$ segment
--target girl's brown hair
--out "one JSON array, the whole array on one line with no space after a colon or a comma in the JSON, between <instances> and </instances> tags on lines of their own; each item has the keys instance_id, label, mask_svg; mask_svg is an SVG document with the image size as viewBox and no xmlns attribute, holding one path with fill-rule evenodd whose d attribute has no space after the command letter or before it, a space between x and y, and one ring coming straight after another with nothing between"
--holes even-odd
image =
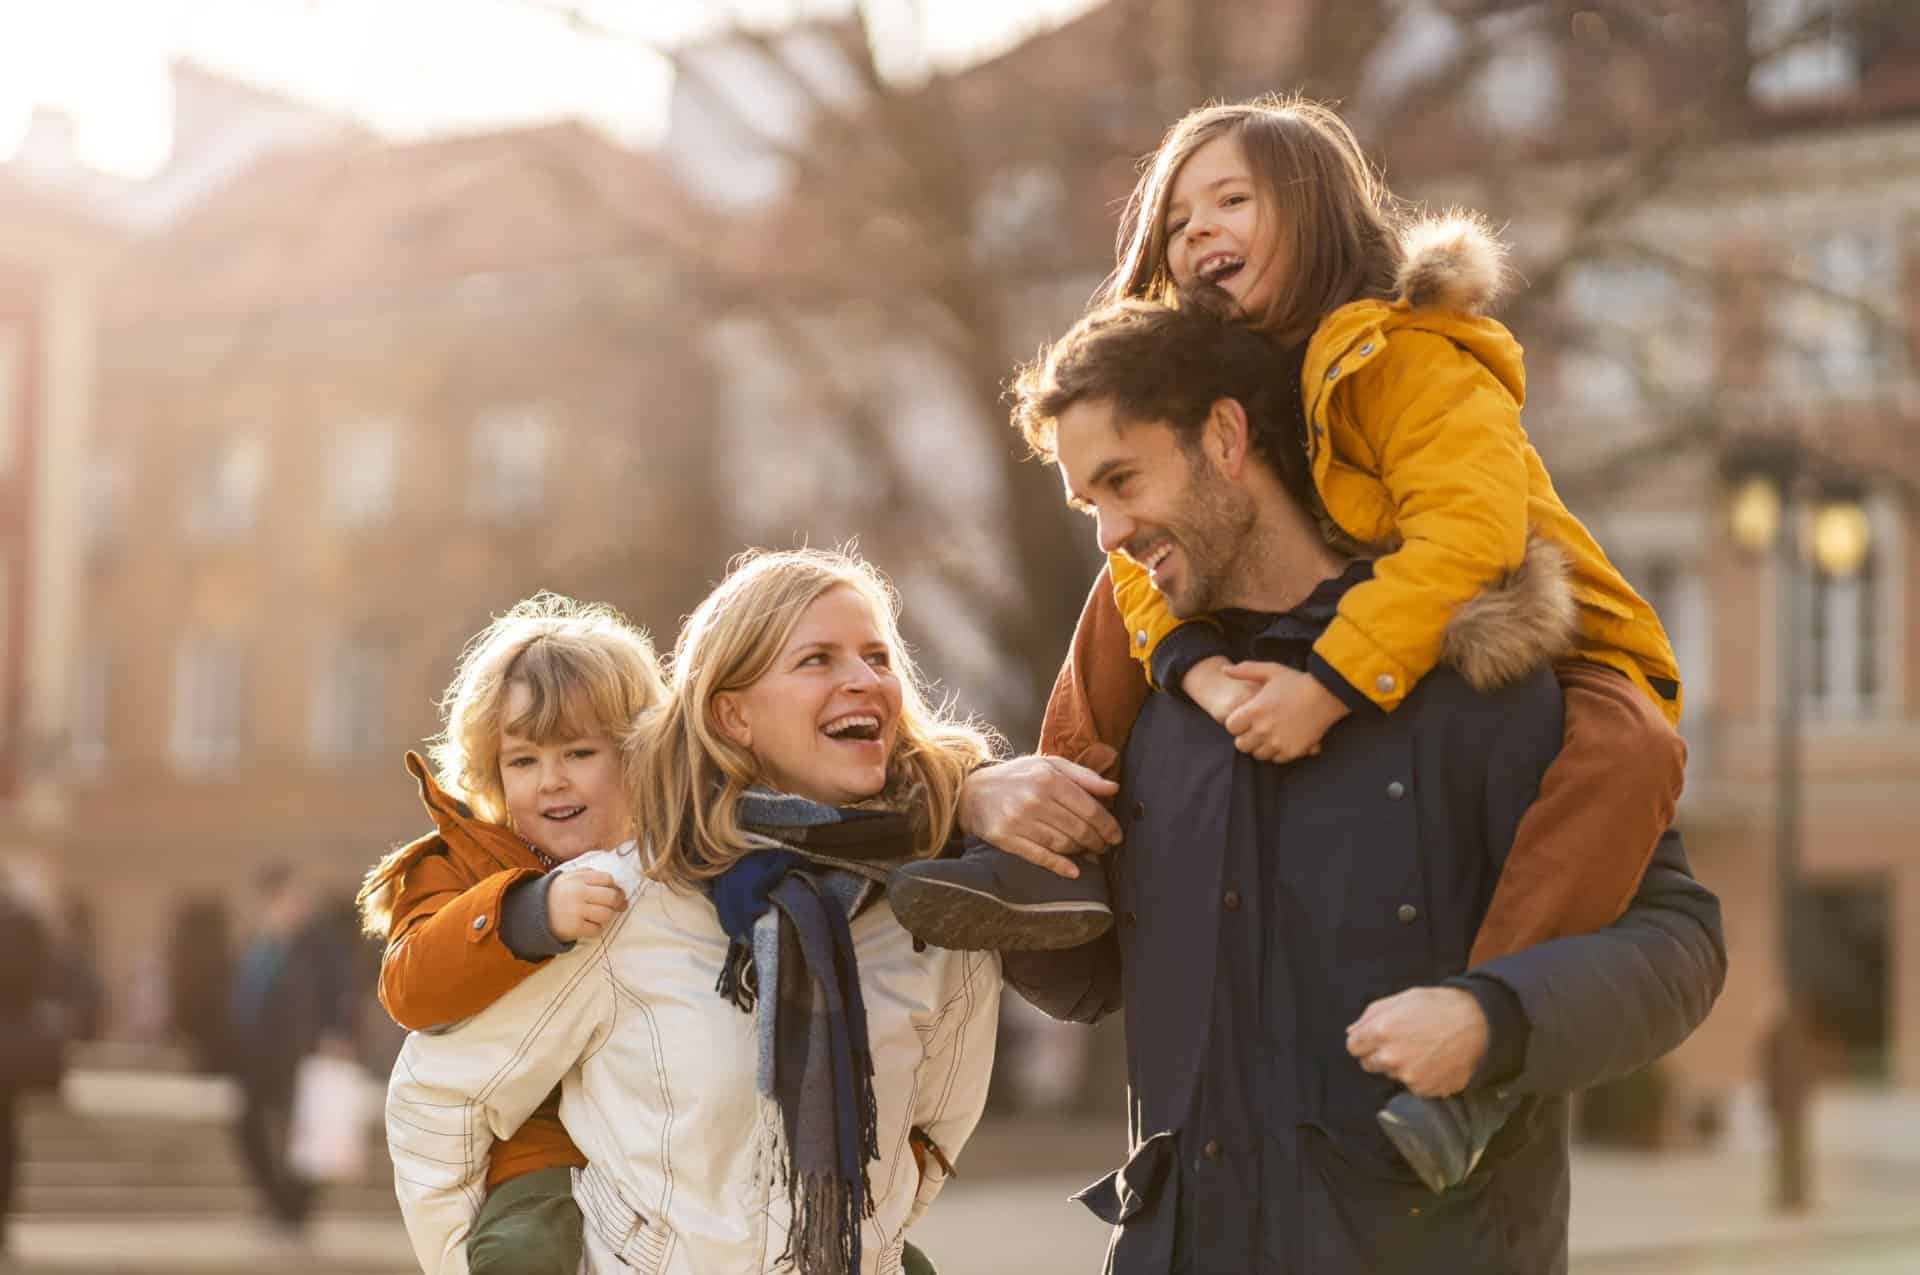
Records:
<instances>
[{"instance_id":1,"label":"girl's brown hair","mask_svg":"<svg viewBox=\"0 0 1920 1275\"><path fill-rule=\"evenodd\" d=\"M1327 312L1361 298L1392 299L1402 259L1400 206L1363 153L1349 125L1330 107L1303 97L1275 95L1233 105L1215 104L1192 111L1172 126L1155 152L1142 163L1142 174L1128 200L1116 243L1116 267L1095 297L1096 305L1132 298L1174 302L1175 285L1167 265L1166 213L1173 183L1184 163L1200 148L1221 137L1237 138L1255 183L1263 231L1284 238L1273 259L1292 262L1292 276L1274 294L1264 313L1248 316L1253 325L1286 347L1306 340Z\"/></svg>"},{"instance_id":2,"label":"girl's brown hair","mask_svg":"<svg viewBox=\"0 0 1920 1275\"><path fill-rule=\"evenodd\" d=\"M769 671L811 603L834 588L850 588L869 603L901 684L902 704L898 736L881 801L913 812L922 834L918 852L931 855L944 845L955 822L961 782L994 752L997 739L979 723L953 715L950 704L933 705L897 630L898 597L879 571L849 551L797 550L743 554L682 627L671 664L672 696L638 729L631 752L630 790L646 815L646 831L654 851L651 875L680 889L720 874L751 847L737 815L741 795L760 779L755 756L722 733L714 712L717 694L749 688Z\"/></svg>"},{"instance_id":3,"label":"girl's brown hair","mask_svg":"<svg viewBox=\"0 0 1920 1275\"><path fill-rule=\"evenodd\" d=\"M605 735L624 745L638 718L665 698L666 690L651 641L614 608L544 592L521 601L468 641L440 705L446 728L430 743L430 753L440 786L463 799L478 818L497 824L509 823L498 760L503 731L540 743ZM366 876L357 898L366 931L384 939L400 879L422 846L417 842L389 853ZM508 720L508 699L514 684L524 685L531 694L526 711Z\"/></svg>"}]
</instances>

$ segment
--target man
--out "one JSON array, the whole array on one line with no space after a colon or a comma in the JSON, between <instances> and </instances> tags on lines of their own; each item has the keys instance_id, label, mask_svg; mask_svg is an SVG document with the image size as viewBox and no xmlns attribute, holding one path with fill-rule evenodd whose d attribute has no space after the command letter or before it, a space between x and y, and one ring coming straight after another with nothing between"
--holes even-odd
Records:
<instances>
[{"instance_id":1,"label":"man","mask_svg":"<svg viewBox=\"0 0 1920 1275\"><path fill-rule=\"evenodd\" d=\"M1667 834L1627 915L1601 934L1558 940L1461 973L1514 830L1561 738L1560 697L1543 668L1499 691L1476 691L1449 668L1430 674L1392 714L1355 715L1328 735L1319 756L1283 767L1253 761L1198 707L1169 693L1150 696L1126 744L1117 810L1126 839L1108 860L1115 929L1094 942L1060 951L1007 953L1008 980L1054 1016L1089 1021L1126 1006L1132 1158L1082 1198L1116 1229L1108 1267L1122 1275L1176 1272L1505 1272L1534 1275L1566 1269L1568 1093L1654 1061L1703 1020L1725 977L1717 900L1690 877L1677 835ZM1031 439L1061 470L1070 500L1097 516L1102 547L1178 544L1162 587L1181 614L1214 612L1233 657L1305 666L1312 644L1371 564L1342 557L1321 536L1298 459L1297 422L1276 419L1281 361L1236 323L1208 313L1127 303L1085 318L1021 389ZM1428 1194L1388 1142L1375 1117L1400 1086L1436 1096L1485 1085L1520 1101L1473 1176L1441 1197ZM1034 810L1049 803L1017 792L1075 777L1060 762L1035 762L975 790L968 826L1004 846L1014 842L979 803ZM1183 383L1222 382L1231 393L1183 394Z\"/></svg>"}]
</instances>

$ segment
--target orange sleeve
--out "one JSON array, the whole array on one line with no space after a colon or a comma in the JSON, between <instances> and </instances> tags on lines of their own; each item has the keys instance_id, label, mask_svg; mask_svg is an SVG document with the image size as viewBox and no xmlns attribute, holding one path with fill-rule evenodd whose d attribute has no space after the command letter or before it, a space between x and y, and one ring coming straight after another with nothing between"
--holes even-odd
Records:
<instances>
[{"instance_id":1,"label":"orange sleeve","mask_svg":"<svg viewBox=\"0 0 1920 1275\"><path fill-rule=\"evenodd\" d=\"M500 909L508 887L541 875L537 870L503 869L473 882L446 854L429 854L410 865L402 881L379 977L379 1000L396 1023L412 1031L445 1024L477 1014L542 966L542 962L521 960L509 950L499 936Z\"/></svg>"},{"instance_id":2,"label":"orange sleeve","mask_svg":"<svg viewBox=\"0 0 1920 1275\"><path fill-rule=\"evenodd\" d=\"M1103 774L1115 765L1150 689L1138 665L1129 654L1127 634L1108 569L1103 567L1091 590L1046 707L1040 735L1040 752L1073 761Z\"/></svg>"}]
</instances>

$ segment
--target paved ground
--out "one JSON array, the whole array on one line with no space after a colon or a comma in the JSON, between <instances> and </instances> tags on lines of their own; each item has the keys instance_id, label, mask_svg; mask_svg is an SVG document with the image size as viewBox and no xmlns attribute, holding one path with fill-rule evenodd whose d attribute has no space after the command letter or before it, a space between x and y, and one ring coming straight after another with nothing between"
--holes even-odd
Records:
<instances>
[{"instance_id":1,"label":"paved ground","mask_svg":"<svg viewBox=\"0 0 1920 1275\"><path fill-rule=\"evenodd\" d=\"M1767 1161L1745 1153L1647 1155L1583 1152L1575 1158L1574 1275L1718 1275L1724 1273L1874 1275L1920 1270L1920 1167L1823 1162L1816 1174L1822 1206L1806 1218L1776 1218L1767 1207ZM1097 1174L1108 1151L1108 1130L1066 1125L1025 1125L998 1130L971 1149L958 1178L914 1234L945 1275L1043 1275L1098 1270L1106 1230L1066 1197ZM306 1241L290 1243L249 1218L69 1218L28 1216L14 1222L15 1270L37 1275L256 1275L283 1267L307 1275L403 1275L410 1270L403 1231L395 1217L323 1216Z\"/></svg>"}]
</instances>

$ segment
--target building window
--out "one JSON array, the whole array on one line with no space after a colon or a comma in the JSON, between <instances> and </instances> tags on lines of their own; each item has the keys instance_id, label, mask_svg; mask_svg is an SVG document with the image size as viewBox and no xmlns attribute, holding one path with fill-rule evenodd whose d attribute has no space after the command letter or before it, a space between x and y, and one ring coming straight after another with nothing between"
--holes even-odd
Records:
<instances>
[{"instance_id":1,"label":"building window","mask_svg":"<svg viewBox=\"0 0 1920 1275\"><path fill-rule=\"evenodd\" d=\"M108 451L94 457L82 473L82 540L88 548L98 550L116 542L122 533L130 485L130 465L121 451Z\"/></svg>"},{"instance_id":2,"label":"building window","mask_svg":"<svg viewBox=\"0 0 1920 1275\"><path fill-rule=\"evenodd\" d=\"M1862 63L1858 33L1847 23L1838 0L1749 0L1749 48L1756 61L1748 81L1754 99L1773 104L1846 95L1858 88Z\"/></svg>"},{"instance_id":3,"label":"building window","mask_svg":"<svg viewBox=\"0 0 1920 1275\"><path fill-rule=\"evenodd\" d=\"M176 653L170 751L176 765L187 770L215 770L231 767L238 759L244 739L247 680L243 650L236 639L201 635L184 638Z\"/></svg>"},{"instance_id":4,"label":"building window","mask_svg":"<svg viewBox=\"0 0 1920 1275\"><path fill-rule=\"evenodd\" d=\"M327 509L334 525L349 528L372 526L387 519L391 514L398 471L398 432L392 425L368 424L346 430L336 436L329 456Z\"/></svg>"},{"instance_id":5,"label":"building window","mask_svg":"<svg viewBox=\"0 0 1920 1275\"><path fill-rule=\"evenodd\" d=\"M1809 638L1803 679L1807 702L1817 715L1838 721L1872 716L1890 708L1897 697L1894 672L1904 640L1899 563L1903 555L1901 521L1892 502L1877 498L1867 501L1873 531L1872 544L1858 572L1849 577L1832 577L1816 569L1808 571L1805 621Z\"/></svg>"},{"instance_id":6,"label":"building window","mask_svg":"<svg viewBox=\"0 0 1920 1275\"><path fill-rule=\"evenodd\" d=\"M316 758L337 761L361 757L377 751L384 739L385 653L377 643L366 639L347 639L326 643L320 652L310 712L309 749Z\"/></svg>"},{"instance_id":7,"label":"building window","mask_svg":"<svg viewBox=\"0 0 1920 1275\"><path fill-rule=\"evenodd\" d=\"M1710 305L1704 291L1679 279L1660 262L1629 258L1609 258L1575 263L1566 274L1560 301L1568 327L1568 341L1558 357L1562 391L1569 401L1586 408L1626 414L1673 399L1688 399L1708 390L1713 372L1708 340Z\"/></svg>"},{"instance_id":8,"label":"building window","mask_svg":"<svg viewBox=\"0 0 1920 1275\"><path fill-rule=\"evenodd\" d=\"M26 418L28 379L28 346L26 325L16 320L0 320L0 476L9 475L17 464L21 433Z\"/></svg>"},{"instance_id":9,"label":"building window","mask_svg":"<svg viewBox=\"0 0 1920 1275\"><path fill-rule=\"evenodd\" d=\"M222 441L203 462L193 478L188 517L188 532L202 540L232 540L250 532L254 526L267 475L268 452L264 440L256 435L238 435Z\"/></svg>"},{"instance_id":10,"label":"building window","mask_svg":"<svg viewBox=\"0 0 1920 1275\"><path fill-rule=\"evenodd\" d=\"M1487 20L1489 42L1495 51L1472 84L1469 100L1479 124L1490 132L1512 136L1536 136L1558 125L1565 97L1557 44L1545 32L1525 26L1531 15L1522 14L1505 21L1500 14Z\"/></svg>"},{"instance_id":11,"label":"building window","mask_svg":"<svg viewBox=\"0 0 1920 1275\"><path fill-rule=\"evenodd\" d=\"M70 741L70 759L75 766L84 771L98 771L107 759L110 721L111 649L106 642L97 639L86 643L75 666Z\"/></svg>"},{"instance_id":12,"label":"building window","mask_svg":"<svg viewBox=\"0 0 1920 1275\"><path fill-rule=\"evenodd\" d=\"M494 520L510 520L534 515L542 508L546 467L552 429L552 413L544 408L524 406L485 412L476 420L471 447L470 511L478 517Z\"/></svg>"},{"instance_id":13,"label":"building window","mask_svg":"<svg viewBox=\"0 0 1920 1275\"><path fill-rule=\"evenodd\" d=\"M1794 274L1808 281L1806 287L1785 284L1778 290L1775 375L1779 388L1802 393L1859 393L1884 377L1890 344L1885 338L1884 325L1868 307L1879 303L1898 272L1892 237L1879 229L1855 228L1815 237L1789 262Z\"/></svg>"}]
</instances>

